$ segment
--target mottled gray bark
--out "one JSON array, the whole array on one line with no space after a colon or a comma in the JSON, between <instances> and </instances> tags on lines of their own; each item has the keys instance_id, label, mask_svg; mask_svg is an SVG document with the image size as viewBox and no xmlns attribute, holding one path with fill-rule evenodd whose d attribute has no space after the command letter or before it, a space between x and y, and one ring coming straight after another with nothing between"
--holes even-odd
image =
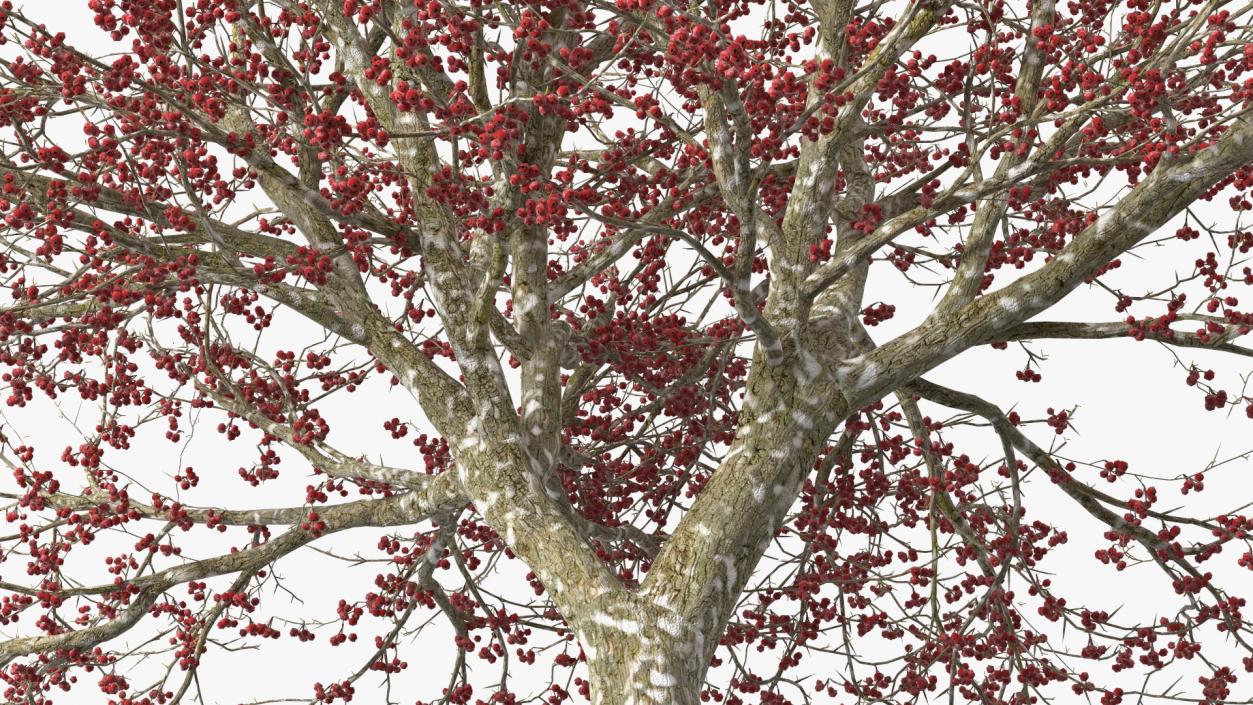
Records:
<instances>
[{"instance_id":1,"label":"mottled gray bark","mask_svg":"<svg viewBox=\"0 0 1253 705\"><path fill-rule=\"evenodd\" d=\"M674 612L633 596L618 594L598 603L577 632L588 658L593 705L693 705L699 701L699 694L710 659L712 644L706 637L705 631Z\"/></svg>"}]
</instances>

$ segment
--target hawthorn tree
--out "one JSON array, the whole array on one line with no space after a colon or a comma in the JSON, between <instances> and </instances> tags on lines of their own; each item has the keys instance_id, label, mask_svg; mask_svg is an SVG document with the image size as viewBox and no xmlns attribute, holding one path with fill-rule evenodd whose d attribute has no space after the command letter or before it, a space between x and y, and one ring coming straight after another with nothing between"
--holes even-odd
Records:
<instances>
[{"instance_id":1,"label":"hawthorn tree","mask_svg":"<svg viewBox=\"0 0 1253 705\"><path fill-rule=\"evenodd\" d=\"M1219 510L1196 502L1219 461L1199 471L1129 467L1114 437L1104 458L1069 459L1058 448L1074 410L1029 411L927 378L936 367L983 346L1026 351L1016 384L1040 381L1038 341L1135 338L1133 353L1170 349L1210 414L1253 413L1253 399L1188 356L1248 356L1251 233L1242 214L1253 207L1253 4L1228 0L904 1L626 0L86 0L57 10L92 17L104 41L42 24L0 1L0 270L7 516L0 557L0 661L6 702L207 702L199 672L241 650L334 647L344 654L288 690L296 700L392 702L391 684L418 681L426 700L455 703L838 703L1233 702L1253 665L1253 634L1238 576L1253 567L1247 493L1223 496ZM1157 583L1122 571L1165 578L1153 618L1122 617L1117 601L1068 600L1050 574L1084 571L1120 590ZM324 582L364 569L374 580L332 605L297 601L307 588L283 573L319 550L337 560ZM1047 563L1070 532L1087 532L1087 565ZM59 409L82 437L33 440ZM1120 280L1121 263L1151 264L1151 279ZM445 649L451 672L418 662L424 651ZM873 301L867 290L890 280L901 298ZM1044 315L1078 299L1082 316ZM368 442L344 418L382 434Z\"/></svg>"}]
</instances>

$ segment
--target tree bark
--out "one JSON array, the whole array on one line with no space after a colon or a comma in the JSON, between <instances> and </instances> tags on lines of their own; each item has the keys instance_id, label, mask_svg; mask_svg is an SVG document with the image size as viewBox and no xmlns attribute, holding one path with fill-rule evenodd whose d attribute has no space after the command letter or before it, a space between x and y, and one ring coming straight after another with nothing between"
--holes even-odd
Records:
<instances>
[{"instance_id":1,"label":"tree bark","mask_svg":"<svg viewBox=\"0 0 1253 705\"><path fill-rule=\"evenodd\" d=\"M588 612L577 630L587 658L593 705L696 705L716 640L708 640L699 625L691 624L672 611L626 593L609 595Z\"/></svg>"}]
</instances>

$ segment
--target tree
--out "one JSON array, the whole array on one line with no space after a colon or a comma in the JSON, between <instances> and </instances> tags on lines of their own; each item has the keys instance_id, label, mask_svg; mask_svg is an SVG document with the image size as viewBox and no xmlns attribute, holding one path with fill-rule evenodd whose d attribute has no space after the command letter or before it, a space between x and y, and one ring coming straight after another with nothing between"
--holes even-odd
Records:
<instances>
[{"instance_id":1,"label":"tree","mask_svg":"<svg viewBox=\"0 0 1253 705\"><path fill-rule=\"evenodd\" d=\"M13 702L172 703L200 698L199 670L221 654L307 641L353 654L290 688L301 698L330 704L415 674L413 630L428 624L455 657L451 674L423 691L442 702L523 702L522 668L545 678L536 698L610 703L1133 702L1228 702L1253 661L1240 573L1253 567L1245 491L1211 512L1196 496L1223 462L1196 472L1129 467L1113 438L1106 458L1070 460L1053 440L1069 432L1073 408L1034 413L935 380L935 368L984 346L1025 350L1024 383L1040 381L1038 340L1136 339L1131 355L1171 349L1209 412L1253 412L1253 399L1188 356L1248 358L1253 309L1241 308L1253 236L1241 219L1253 202L1252 5L1225 0L797 2L728 1L90 0L62 11L90 14L112 43L105 51L38 23L3 1L0 99L3 307L4 459L13 473L0 571L4 698ZM1046 560L1078 530L1097 560L1061 566L1128 587L1166 577L1153 619L1122 619L1115 601L1081 604L1053 586ZM287 599L311 587L282 578L284 567L320 549L377 575L363 593L343 593L335 615ZM58 407L83 437L28 442ZM343 429L345 415L387 435L373 446ZM1134 259L1159 267L1129 284L1119 266ZM875 282L894 281L898 299L872 300ZM1079 300L1083 315L1041 317ZM251 457L234 477L229 453Z\"/></svg>"}]
</instances>

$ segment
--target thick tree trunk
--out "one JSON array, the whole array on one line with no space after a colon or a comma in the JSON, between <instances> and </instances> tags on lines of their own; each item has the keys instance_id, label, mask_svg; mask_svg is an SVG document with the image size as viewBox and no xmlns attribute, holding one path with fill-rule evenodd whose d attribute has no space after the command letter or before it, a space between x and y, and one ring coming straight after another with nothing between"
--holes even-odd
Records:
<instances>
[{"instance_id":1,"label":"thick tree trunk","mask_svg":"<svg viewBox=\"0 0 1253 705\"><path fill-rule=\"evenodd\" d=\"M685 622L669 610L645 603L633 596L615 595L611 603L590 612L579 631L579 637L587 656L593 705L698 705L700 691L710 660L710 644L695 626Z\"/></svg>"},{"instance_id":2,"label":"thick tree trunk","mask_svg":"<svg viewBox=\"0 0 1253 705\"><path fill-rule=\"evenodd\" d=\"M704 676L680 672L672 662L656 662L638 650L633 654L625 654L621 657L594 659L591 664L591 698L593 705L698 705L700 688Z\"/></svg>"}]
</instances>

